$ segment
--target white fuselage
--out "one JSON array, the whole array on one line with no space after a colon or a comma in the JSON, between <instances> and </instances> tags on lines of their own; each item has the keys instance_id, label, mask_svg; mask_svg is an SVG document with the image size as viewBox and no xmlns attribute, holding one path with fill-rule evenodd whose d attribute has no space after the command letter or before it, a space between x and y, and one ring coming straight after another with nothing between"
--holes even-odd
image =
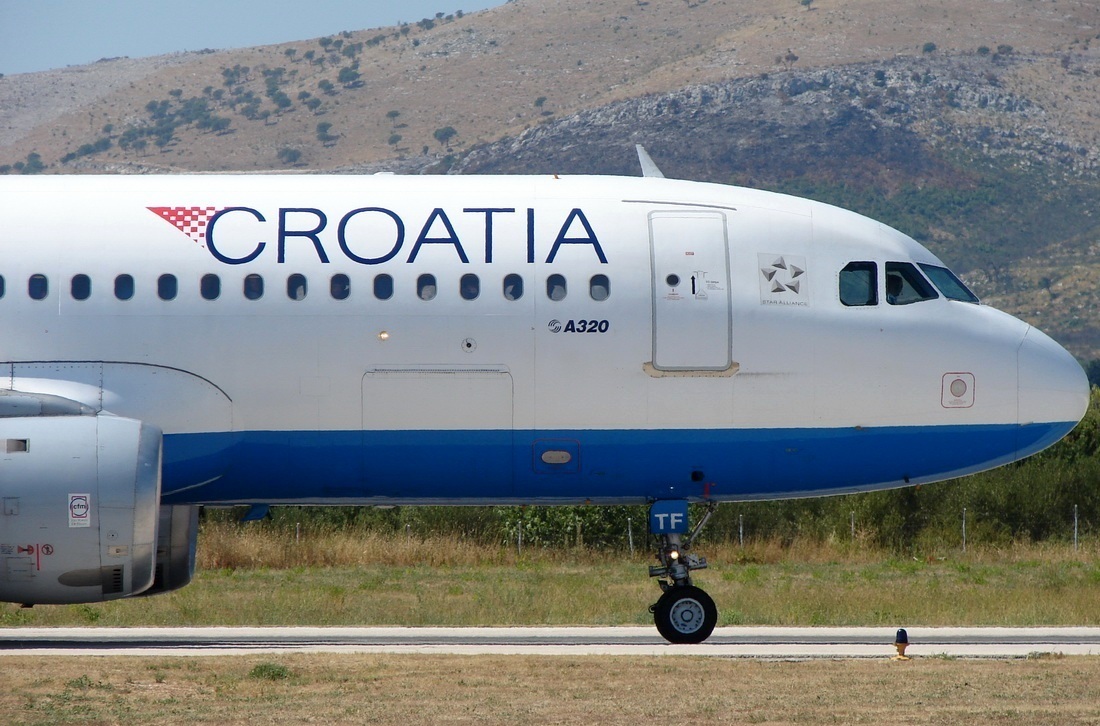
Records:
<instances>
[{"instance_id":1,"label":"white fuselage","mask_svg":"<svg viewBox=\"0 0 1100 726\"><path fill-rule=\"evenodd\" d=\"M908 237L872 220L819 203L748 189L661 179L595 177L201 176L0 178L1 362L9 389L58 396L158 426L165 434L163 500L168 503L339 503L639 502L667 498L731 500L837 493L932 481L1014 461L1057 441L1083 416L1088 390L1081 367L1059 346L1032 327L992 308L939 295L910 305L888 302L888 265L943 267L937 258ZM874 304L842 303L841 274L851 262L873 278Z\"/></svg>"}]
</instances>

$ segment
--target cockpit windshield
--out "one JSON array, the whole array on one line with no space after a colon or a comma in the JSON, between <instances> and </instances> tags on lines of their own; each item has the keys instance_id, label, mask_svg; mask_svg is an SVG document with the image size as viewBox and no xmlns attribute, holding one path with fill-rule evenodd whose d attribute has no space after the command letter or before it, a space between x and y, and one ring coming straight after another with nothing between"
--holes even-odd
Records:
<instances>
[{"instance_id":1,"label":"cockpit windshield","mask_svg":"<svg viewBox=\"0 0 1100 726\"><path fill-rule=\"evenodd\" d=\"M890 305L905 305L939 298L941 293L946 299L978 304L979 300L958 277L945 267L921 263L890 261L885 263L885 301ZM880 301L878 265L871 261L854 261L849 263L839 272L839 300L846 307L877 306Z\"/></svg>"},{"instance_id":2,"label":"cockpit windshield","mask_svg":"<svg viewBox=\"0 0 1100 726\"><path fill-rule=\"evenodd\" d=\"M944 296L952 300L973 303L979 303L978 297L966 287L966 285L947 268L920 263L920 267Z\"/></svg>"},{"instance_id":3,"label":"cockpit windshield","mask_svg":"<svg viewBox=\"0 0 1100 726\"><path fill-rule=\"evenodd\" d=\"M937 298L938 294L916 268L911 263L903 262L887 262L885 268L886 276L886 294L887 302L892 305L904 305Z\"/></svg>"}]
</instances>

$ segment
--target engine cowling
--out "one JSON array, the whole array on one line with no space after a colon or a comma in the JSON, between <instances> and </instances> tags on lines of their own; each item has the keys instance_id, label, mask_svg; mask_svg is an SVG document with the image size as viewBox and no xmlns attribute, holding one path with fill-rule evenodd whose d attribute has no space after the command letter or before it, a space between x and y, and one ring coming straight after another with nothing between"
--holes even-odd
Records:
<instances>
[{"instance_id":1,"label":"engine cowling","mask_svg":"<svg viewBox=\"0 0 1100 726\"><path fill-rule=\"evenodd\" d=\"M191 505L162 506L160 508L157 541L155 571L154 581L151 587L134 595L139 597L170 592L181 588L190 583L194 573L196 562L199 507Z\"/></svg>"},{"instance_id":2,"label":"engine cowling","mask_svg":"<svg viewBox=\"0 0 1100 726\"><path fill-rule=\"evenodd\" d=\"M141 421L92 411L87 406L55 397L5 392L0 401L0 497L3 509L0 519L0 601L34 604L87 603L122 598L145 591L153 585L156 569L161 466L162 431Z\"/></svg>"}]
</instances>

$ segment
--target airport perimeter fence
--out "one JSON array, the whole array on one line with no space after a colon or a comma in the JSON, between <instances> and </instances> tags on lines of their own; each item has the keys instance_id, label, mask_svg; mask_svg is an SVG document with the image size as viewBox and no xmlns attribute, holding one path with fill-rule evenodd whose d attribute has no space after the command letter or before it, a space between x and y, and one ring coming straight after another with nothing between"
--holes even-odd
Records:
<instances>
[{"instance_id":1,"label":"airport perimeter fence","mask_svg":"<svg viewBox=\"0 0 1100 726\"><path fill-rule=\"evenodd\" d=\"M1071 505L1062 513L1051 512L1042 524L1025 518L1024 524L1041 529L1042 537L1032 536L1032 529L1019 529L1020 520L988 507L961 506L952 514L939 510L933 515L907 501L921 496L919 492L898 491L879 494L883 501L872 507L865 495L817 501L734 503L720 505L698 541L700 548L716 544L744 548L763 543L785 547L820 543L852 551L872 550L911 554L954 551L965 553L972 548L1005 547L1019 542L1060 544L1076 551L1097 541L1095 508L1086 515L1081 505ZM329 508L274 507L264 522L241 522L238 526L245 532L251 527L270 528L297 542L320 533L374 533L394 540L461 539L482 545L514 548L519 554L534 549L587 549L647 555L651 552L646 506L588 507L406 507L384 510L350 507ZM206 521L237 522L244 510L212 510L205 513ZM692 519L702 516L703 507L692 505Z\"/></svg>"}]
</instances>

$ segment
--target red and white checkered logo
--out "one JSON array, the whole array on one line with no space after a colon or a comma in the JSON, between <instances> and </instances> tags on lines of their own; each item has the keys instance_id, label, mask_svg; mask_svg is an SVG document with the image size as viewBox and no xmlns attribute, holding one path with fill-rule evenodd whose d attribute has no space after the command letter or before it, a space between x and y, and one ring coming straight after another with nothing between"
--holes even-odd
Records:
<instances>
[{"instance_id":1,"label":"red and white checkered logo","mask_svg":"<svg viewBox=\"0 0 1100 726\"><path fill-rule=\"evenodd\" d=\"M206 228L210 218L220 210L214 207L150 207L148 209L175 227L201 246L205 247Z\"/></svg>"}]
</instances>

